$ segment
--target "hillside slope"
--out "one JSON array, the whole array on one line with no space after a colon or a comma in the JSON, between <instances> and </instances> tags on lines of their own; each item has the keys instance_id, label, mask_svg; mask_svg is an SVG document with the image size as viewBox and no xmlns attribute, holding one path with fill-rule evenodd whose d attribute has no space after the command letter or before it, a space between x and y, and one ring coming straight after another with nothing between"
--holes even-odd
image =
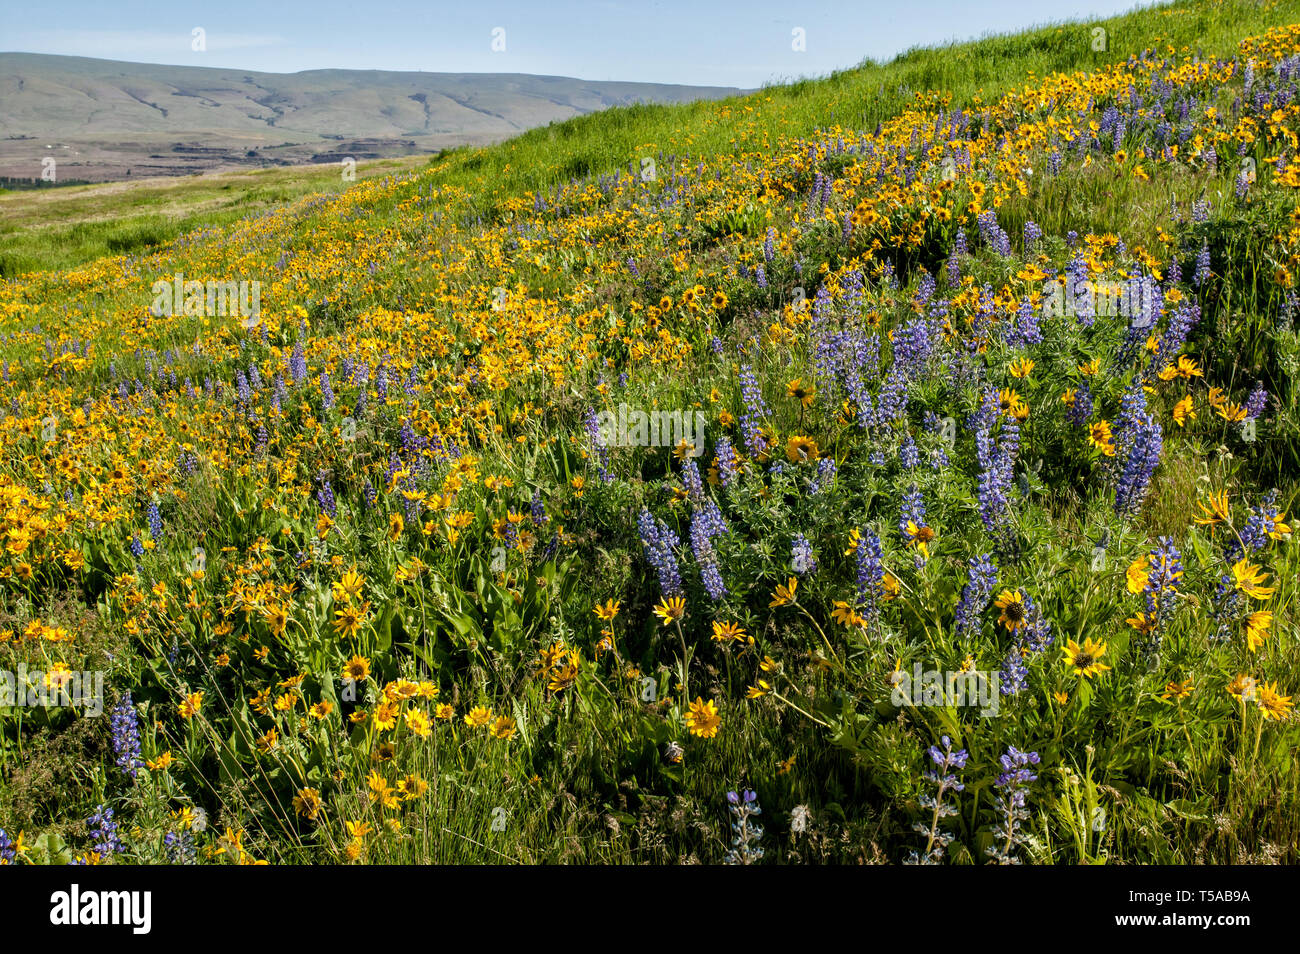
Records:
<instances>
[{"instance_id":1,"label":"hillside slope","mask_svg":"<svg viewBox=\"0 0 1300 954\"><path fill-rule=\"evenodd\" d=\"M1288 516L1299 494L1300 10L1240 1L1178 4L949 48L728 102L609 110L288 204L151 249L0 282L0 661L57 683L102 670L109 721L73 707L0 710L0 830L28 832L28 860L138 862L1295 863L1300 839L1297 603L1300 559Z\"/></svg>"}]
</instances>

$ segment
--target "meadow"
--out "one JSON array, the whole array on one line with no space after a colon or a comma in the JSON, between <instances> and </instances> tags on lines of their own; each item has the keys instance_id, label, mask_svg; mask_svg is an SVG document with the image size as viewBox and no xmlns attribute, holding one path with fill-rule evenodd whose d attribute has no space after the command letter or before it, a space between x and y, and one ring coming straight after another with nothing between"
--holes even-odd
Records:
<instances>
[{"instance_id":1,"label":"meadow","mask_svg":"<svg viewBox=\"0 0 1300 954\"><path fill-rule=\"evenodd\" d=\"M288 201L115 256L48 247L48 264L0 280L0 669L33 683L0 712L0 863L551 863L1294 864L1300 860L1298 556L1288 517L1299 488L1300 4L1194 1L931 50L726 101L609 110ZM85 674L103 674L103 708L34 704ZM256 309L214 308L208 283L259 283ZM181 198L168 221L203 221Z\"/></svg>"}]
</instances>

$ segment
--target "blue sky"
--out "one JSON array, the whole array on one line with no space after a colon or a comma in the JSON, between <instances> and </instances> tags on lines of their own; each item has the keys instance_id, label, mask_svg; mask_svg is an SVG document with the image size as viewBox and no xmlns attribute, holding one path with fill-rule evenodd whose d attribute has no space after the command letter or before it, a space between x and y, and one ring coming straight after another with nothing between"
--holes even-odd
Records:
<instances>
[{"instance_id":1,"label":"blue sky","mask_svg":"<svg viewBox=\"0 0 1300 954\"><path fill-rule=\"evenodd\" d=\"M710 2L703 0L431 0L364 0L360 2L248 0L200 3L152 2L148 0L63 0L56 4L7 1L0 5L0 50L67 54L143 62L225 67L275 72L330 68L559 74L595 80L619 80L749 87L852 67L866 57L884 60L905 49L1053 22L1109 16L1135 6L1135 0L892 0L845 0ZM203 29L206 50L192 50L194 28ZM493 30L504 30L504 51L493 51ZM794 50L794 29L803 29L805 50Z\"/></svg>"}]
</instances>

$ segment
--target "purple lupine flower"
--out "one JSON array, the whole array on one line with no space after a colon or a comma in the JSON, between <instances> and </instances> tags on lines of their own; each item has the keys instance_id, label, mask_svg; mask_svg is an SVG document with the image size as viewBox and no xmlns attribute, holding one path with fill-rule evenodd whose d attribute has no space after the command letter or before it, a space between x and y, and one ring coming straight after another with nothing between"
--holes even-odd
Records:
<instances>
[{"instance_id":1,"label":"purple lupine flower","mask_svg":"<svg viewBox=\"0 0 1300 954\"><path fill-rule=\"evenodd\" d=\"M813 495L817 494L828 488L834 481L836 473L836 467L832 456L818 459L816 476L809 481L809 493Z\"/></svg>"},{"instance_id":2,"label":"purple lupine flower","mask_svg":"<svg viewBox=\"0 0 1300 954\"><path fill-rule=\"evenodd\" d=\"M638 528L647 559L657 572L662 596L667 597L682 595L682 583L675 552L680 543L677 535L660 520L654 517L647 508L643 508L638 517Z\"/></svg>"},{"instance_id":3,"label":"purple lupine flower","mask_svg":"<svg viewBox=\"0 0 1300 954\"><path fill-rule=\"evenodd\" d=\"M1170 315L1166 331L1161 337L1155 359L1147 367L1147 378L1153 378L1172 362L1184 345L1190 331L1199 322L1201 315L1200 306L1193 301L1185 300L1175 307Z\"/></svg>"},{"instance_id":4,"label":"purple lupine flower","mask_svg":"<svg viewBox=\"0 0 1300 954\"><path fill-rule=\"evenodd\" d=\"M1002 865L1020 864L1020 860L1013 854L1016 848L1025 844L1027 839L1022 831L1022 824L1030 815L1025 806L1026 800L1025 787L1037 780L1037 776L1028 766L1039 764L1040 759L1037 753L1025 753L1010 747L999 760L1003 770L994 784L999 790L1004 816L993 831L996 843L986 849L986 853Z\"/></svg>"},{"instance_id":5,"label":"purple lupine flower","mask_svg":"<svg viewBox=\"0 0 1300 954\"><path fill-rule=\"evenodd\" d=\"M793 537L791 559L794 572L801 577L816 572L818 564L809 541L802 533L798 533Z\"/></svg>"},{"instance_id":6,"label":"purple lupine flower","mask_svg":"<svg viewBox=\"0 0 1300 954\"><path fill-rule=\"evenodd\" d=\"M743 364L741 368L742 397L745 407L740 420L747 450L752 458L761 456L767 450L767 441L761 430L760 418L769 415L770 411L764 401L761 389L752 368L749 364Z\"/></svg>"},{"instance_id":7,"label":"purple lupine flower","mask_svg":"<svg viewBox=\"0 0 1300 954\"><path fill-rule=\"evenodd\" d=\"M1257 381L1254 388L1248 397L1245 405L1246 415L1246 420L1255 420L1262 414L1266 407L1269 393L1262 387L1262 383Z\"/></svg>"},{"instance_id":8,"label":"purple lupine flower","mask_svg":"<svg viewBox=\"0 0 1300 954\"><path fill-rule=\"evenodd\" d=\"M1129 515L1137 511L1146 495L1153 472L1160 461L1163 439L1161 426L1150 414L1143 412L1138 419L1134 431L1131 447L1128 452L1116 491L1115 512L1118 516Z\"/></svg>"},{"instance_id":9,"label":"purple lupine flower","mask_svg":"<svg viewBox=\"0 0 1300 954\"><path fill-rule=\"evenodd\" d=\"M1208 241L1205 241L1197 257L1197 263L1193 278L1193 284L1198 288L1202 287L1212 274L1211 269L1211 258L1208 246Z\"/></svg>"},{"instance_id":10,"label":"purple lupine flower","mask_svg":"<svg viewBox=\"0 0 1300 954\"><path fill-rule=\"evenodd\" d=\"M141 742L139 730L139 717L133 703L129 689L114 707L110 715L110 726L115 763L124 774L134 779L138 771L144 764L141 755Z\"/></svg>"},{"instance_id":11,"label":"purple lupine flower","mask_svg":"<svg viewBox=\"0 0 1300 954\"><path fill-rule=\"evenodd\" d=\"M719 481L724 488L729 486L737 475L737 456L728 437L724 435L718 438L715 444L715 464L717 469Z\"/></svg>"},{"instance_id":12,"label":"purple lupine flower","mask_svg":"<svg viewBox=\"0 0 1300 954\"><path fill-rule=\"evenodd\" d=\"M335 396L331 386L330 377L327 371L322 371L320 377L320 387L322 395L322 405L325 410L329 410L335 404Z\"/></svg>"},{"instance_id":13,"label":"purple lupine flower","mask_svg":"<svg viewBox=\"0 0 1300 954\"><path fill-rule=\"evenodd\" d=\"M903 498L898 525L900 533L905 540L909 539L907 530L909 522L918 527L925 526L926 512L923 496L915 485L911 485Z\"/></svg>"},{"instance_id":14,"label":"purple lupine flower","mask_svg":"<svg viewBox=\"0 0 1300 954\"><path fill-rule=\"evenodd\" d=\"M594 451L599 477L602 482L608 483L613 480L613 476L608 469L610 454L601 430L600 419L594 408L589 408L584 420L584 427L589 441Z\"/></svg>"},{"instance_id":15,"label":"purple lupine flower","mask_svg":"<svg viewBox=\"0 0 1300 954\"><path fill-rule=\"evenodd\" d=\"M1069 307L1073 309L1074 315L1079 325L1085 328L1092 328L1096 314L1092 283L1087 263L1082 254L1074 256L1067 268L1067 278L1065 293Z\"/></svg>"},{"instance_id":16,"label":"purple lupine flower","mask_svg":"<svg viewBox=\"0 0 1300 954\"><path fill-rule=\"evenodd\" d=\"M152 500L148 506L146 513L146 517L151 538L155 541L161 541L163 533L163 523L157 503Z\"/></svg>"},{"instance_id":17,"label":"purple lupine flower","mask_svg":"<svg viewBox=\"0 0 1300 954\"><path fill-rule=\"evenodd\" d=\"M295 343L295 345L288 363L288 368L290 376L295 383L299 383L307 377L307 366L303 349L301 342Z\"/></svg>"},{"instance_id":18,"label":"purple lupine flower","mask_svg":"<svg viewBox=\"0 0 1300 954\"><path fill-rule=\"evenodd\" d=\"M968 581L964 587L955 611L954 628L957 635L962 636L977 628L980 616L989 603L998 580L998 568L991 554L982 554L968 560Z\"/></svg>"},{"instance_id":19,"label":"purple lupine flower","mask_svg":"<svg viewBox=\"0 0 1300 954\"><path fill-rule=\"evenodd\" d=\"M999 671L999 692L1003 695L1015 695L1027 688L1028 676L1028 666L1025 655L1020 646L1015 644L1008 652Z\"/></svg>"},{"instance_id":20,"label":"purple lupine flower","mask_svg":"<svg viewBox=\"0 0 1300 954\"><path fill-rule=\"evenodd\" d=\"M974 417L977 457L981 470L977 491L981 518L987 530L992 532L998 529L1006 517L1015 461L1019 448L1019 424L1012 418L1003 418L999 411L999 399L997 389L990 388L985 394L980 410ZM1002 419L1000 435L995 439L993 433L994 423Z\"/></svg>"},{"instance_id":21,"label":"purple lupine flower","mask_svg":"<svg viewBox=\"0 0 1300 954\"><path fill-rule=\"evenodd\" d=\"M1250 515L1240 533L1240 542L1229 537L1227 555L1229 562L1234 562L1246 553L1256 552L1268 545L1281 518L1276 505L1278 491L1272 490L1262 498L1258 504L1252 506Z\"/></svg>"},{"instance_id":22,"label":"purple lupine flower","mask_svg":"<svg viewBox=\"0 0 1300 954\"><path fill-rule=\"evenodd\" d=\"M321 485L317 493L317 499L320 510L332 519L337 518L337 505L331 483L322 477L319 478Z\"/></svg>"},{"instance_id":23,"label":"purple lupine flower","mask_svg":"<svg viewBox=\"0 0 1300 954\"><path fill-rule=\"evenodd\" d=\"M948 847L955 838L952 833L941 830L938 826L939 821L959 814L957 807L944 803L944 796L949 792L963 792L965 787L956 774L966 767L970 755L964 749L953 751L950 737L944 734L941 738L942 750L937 746L931 746L927 751L934 764L926 771L926 778L937 786L936 794L922 793L918 800L922 810L931 812L932 824L928 827L920 822L914 827L917 832L929 836L924 854L912 851L905 863L912 864L940 864Z\"/></svg>"},{"instance_id":24,"label":"purple lupine flower","mask_svg":"<svg viewBox=\"0 0 1300 954\"><path fill-rule=\"evenodd\" d=\"M716 602L728 593L721 577L717 555L712 542L715 529L710 513L698 511L692 517L689 533L692 551L700 570L701 580L710 598Z\"/></svg>"},{"instance_id":25,"label":"purple lupine flower","mask_svg":"<svg viewBox=\"0 0 1300 954\"><path fill-rule=\"evenodd\" d=\"M1018 308L1012 332L1008 336L1008 343L1014 347L1025 345L1041 343L1043 339L1039 324L1039 317L1029 296L1025 296Z\"/></svg>"},{"instance_id":26,"label":"purple lupine flower","mask_svg":"<svg viewBox=\"0 0 1300 954\"><path fill-rule=\"evenodd\" d=\"M1037 242L1042 238L1044 233L1040 227L1031 220L1027 220L1023 229L1023 242L1025 253L1030 255L1034 250Z\"/></svg>"},{"instance_id":27,"label":"purple lupine flower","mask_svg":"<svg viewBox=\"0 0 1300 954\"><path fill-rule=\"evenodd\" d=\"M704 488L698 466L693 458L688 458L682 466L683 485L687 492L689 498L693 505L700 503L704 497Z\"/></svg>"},{"instance_id":28,"label":"purple lupine flower","mask_svg":"<svg viewBox=\"0 0 1300 954\"><path fill-rule=\"evenodd\" d=\"M164 848L169 864L197 864L197 851L193 836L189 831L182 830L177 832L168 831L164 836Z\"/></svg>"},{"instance_id":29,"label":"purple lupine flower","mask_svg":"<svg viewBox=\"0 0 1300 954\"><path fill-rule=\"evenodd\" d=\"M915 469L919 464L919 452L915 442L911 434L909 433L900 447L899 456L900 461L903 467L909 470Z\"/></svg>"},{"instance_id":30,"label":"purple lupine flower","mask_svg":"<svg viewBox=\"0 0 1300 954\"><path fill-rule=\"evenodd\" d=\"M879 613L879 604L884 594L884 579L883 550L880 538L869 528L864 528L860 531L854 552L856 567L856 603L868 620L875 619Z\"/></svg>"},{"instance_id":31,"label":"purple lupine flower","mask_svg":"<svg viewBox=\"0 0 1300 954\"><path fill-rule=\"evenodd\" d=\"M1093 414L1094 404L1090 388L1086 383L1081 383L1075 390L1074 400L1067 405L1066 416L1070 424L1077 426L1083 426Z\"/></svg>"},{"instance_id":32,"label":"purple lupine flower","mask_svg":"<svg viewBox=\"0 0 1300 954\"><path fill-rule=\"evenodd\" d=\"M106 858L114 854L125 850L125 846L118 834L118 828L112 808L101 804L87 821L94 839L94 848L102 858Z\"/></svg>"},{"instance_id":33,"label":"purple lupine flower","mask_svg":"<svg viewBox=\"0 0 1300 954\"><path fill-rule=\"evenodd\" d=\"M1149 653L1159 647L1160 632L1166 627L1176 608L1175 596L1183 573L1181 555L1171 537L1163 536L1158 539L1158 546L1148 552L1148 576L1143 591L1145 596L1148 618L1155 623L1154 640L1146 648Z\"/></svg>"},{"instance_id":34,"label":"purple lupine flower","mask_svg":"<svg viewBox=\"0 0 1300 954\"><path fill-rule=\"evenodd\" d=\"M758 844L763 835L763 828L752 821L752 817L762 813L757 800L757 794L751 790L746 789L739 796L735 791L728 792L726 796L732 817L731 827L733 832L732 847L724 857L724 863L731 865L748 865L755 864L761 860L765 850Z\"/></svg>"},{"instance_id":35,"label":"purple lupine flower","mask_svg":"<svg viewBox=\"0 0 1300 954\"><path fill-rule=\"evenodd\" d=\"M1118 457L1123 457L1133 444L1139 424L1147 412L1146 395L1142 380L1134 379L1122 396L1119 410L1114 421L1114 434Z\"/></svg>"},{"instance_id":36,"label":"purple lupine flower","mask_svg":"<svg viewBox=\"0 0 1300 954\"><path fill-rule=\"evenodd\" d=\"M1035 752L1020 752L1013 746L1009 746L1006 753L998 758L1003 770L995 782L995 786L1001 789L1018 788L1029 784L1037 780L1037 775L1028 767L1040 763L1039 755Z\"/></svg>"}]
</instances>

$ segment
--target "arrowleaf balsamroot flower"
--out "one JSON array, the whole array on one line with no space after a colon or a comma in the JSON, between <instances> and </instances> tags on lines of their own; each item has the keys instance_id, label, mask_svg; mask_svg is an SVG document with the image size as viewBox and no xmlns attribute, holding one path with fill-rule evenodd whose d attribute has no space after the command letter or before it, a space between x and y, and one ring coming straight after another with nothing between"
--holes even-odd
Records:
<instances>
[{"instance_id":1,"label":"arrowleaf balsamroot flower","mask_svg":"<svg viewBox=\"0 0 1300 954\"><path fill-rule=\"evenodd\" d=\"M1009 632L1014 633L1027 623L1027 616L1023 592L1018 590L1014 591L1004 589L993 603L1000 611L998 623L1004 626Z\"/></svg>"},{"instance_id":2,"label":"arrowleaf balsamroot flower","mask_svg":"<svg viewBox=\"0 0 1300 954\"><path fill-rule=\"evenodd\" d=\"M716 704L711 700L705 702L701 697L697 696L696 700L689 705L685 718L686 726L691 734L702 738L711 739L717 735L722 721Z\"/></svg>"},{"instance_id":3,"label":"arrowleaf balsamroot flower","mask_svg":"<svg viewBox=\"0 0 1300 954\"><path fill-rule=\"evenodd\" d=\"M1082 647L1073 639L1067 641L1066 647L1062 650L1069 666L1078 676L1089 678L1112 668L1101 662L1101 658L1107 651L1106 642L1094 642L1090 637L1085 639Z\"/></svg>"},{"instance_id":4,"label":"arrowleaf balsamroot flower","mask_svg":"<svg viewBox=\"0 0 1300 954\"><path fill-rule=\"evenodd\" d=\"M792 575L785 584L778 584L773 592L769 608L781 607L795 602L795 594L798 584L798 579Z\"/></svg>"},{"instance_id":5,"label":"arrowleaf balsamroot flower","mask_svg":"<svg viewBox=\"0 0 1300 954\"><path fill-rule=\"evenodd\" d=\"M680 597L667 597L654 607L653 613L661 619L661 625L666 625L680 620L685 616L686 606L684 598Z\"/></svg>"},{"instance_id":6,"label":"arrowleaf balsamroot flower","mask_svg":"<svg viewBox=\"0 0 1300 954\"><path fill-rule=\"evenodd\" d=\"M1250 562L1244 557L1232 566L1232 574L1235 588L1250 598L1258 600L1265 600L1271 597L1277 587L1267 586L1268 575L1262 572L1260 567Z\"/></svg>"}]
</instances>

